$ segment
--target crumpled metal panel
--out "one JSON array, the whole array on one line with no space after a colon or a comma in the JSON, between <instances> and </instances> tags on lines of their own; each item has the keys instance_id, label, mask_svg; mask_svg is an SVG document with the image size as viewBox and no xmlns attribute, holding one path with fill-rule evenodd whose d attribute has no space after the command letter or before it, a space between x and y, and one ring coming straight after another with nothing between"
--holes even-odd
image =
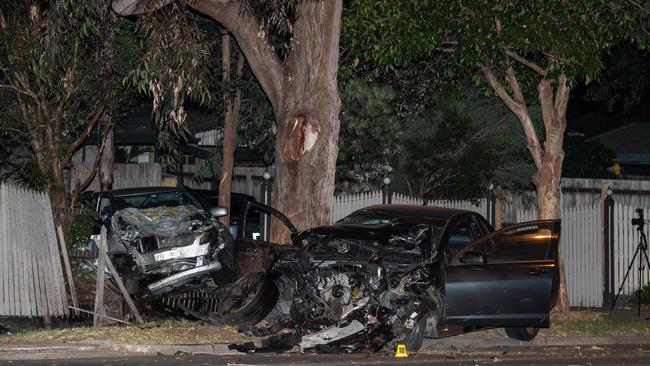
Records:
<instances>
[{"instance_id":1,"label":"crumpled metal panel","mask_svg":"<svg viewBox=\"0 0 650 366\"><path fill-rule=\"evenodd\" d=\"M168 207L160 207L141 209L130 207L118 211L113 215L111 224L114 231L120 233L134 229L144 236L156 235L161 236L167 236L190 233L199 226L202 226L204 221L207 217L204 211L190 205L186 206Z\"/></svg>"}]
</instances>

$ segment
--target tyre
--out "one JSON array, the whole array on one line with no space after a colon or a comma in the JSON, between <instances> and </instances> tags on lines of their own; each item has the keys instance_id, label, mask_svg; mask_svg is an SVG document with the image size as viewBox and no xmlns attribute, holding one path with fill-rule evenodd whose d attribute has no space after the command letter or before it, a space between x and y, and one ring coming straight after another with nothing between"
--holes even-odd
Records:
<instances>
[{"instance_id":1,"label":"tyre","mask_svg":"<svg viewBox=\"0 0 650 366\"><path fill-rule=\"evenodd\" d=\"M417 353L420 349L423 343L424 337L426 330L427 321L427 317L423 316L415 325L412 329L403 335L401 339L397 338L393 339L387 346L389 351L395 352L398 344L404 344L408 353Z\"/></svg>"},{"instance_id":2,"label":"tyre","mask_svg":"<svg viewBox=\"0 0 650 366\"><path fill-rule=\"evenodd\" d=\"M224 300L219 306L219 312L222 320L225 324L240 325L246 324L255 325L266 317L274 307L278 299L279 294L275 283L264 273L253 273L241 278L232 284L222 295Z\"/></svg>"},{"instance_id":3,"label":"tyre","mask_svg":"<svg viewBox=\"0 0 650 366\"><path fill-rule=\"evenodd\" d=\"M507 327L505 329L506 335L510 338L522 341L530 341L534 339L539 332L539 328L533 327Z\"/></svg>"}]
</instances>

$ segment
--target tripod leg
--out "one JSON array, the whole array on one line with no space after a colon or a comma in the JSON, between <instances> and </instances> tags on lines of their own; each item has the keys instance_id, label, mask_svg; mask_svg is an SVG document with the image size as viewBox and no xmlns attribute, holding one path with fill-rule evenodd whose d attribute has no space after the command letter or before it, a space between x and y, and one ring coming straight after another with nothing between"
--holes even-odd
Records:
<instances>
[{"instance_id":1,"label":"tripod leg","mask_svg":"<svg viewBox=\"0 0 650 366\"><path fill-rule=\"evenodd\" d=\"M641 245L638 245L635 252L633 257L628 266L627 270L620 286L612 304L610 310L610 314L612 313L615 307L617 301L620 295L628 277L633 266L636 258L639 254L641 250Z\"/></svg>"}]
</instances>

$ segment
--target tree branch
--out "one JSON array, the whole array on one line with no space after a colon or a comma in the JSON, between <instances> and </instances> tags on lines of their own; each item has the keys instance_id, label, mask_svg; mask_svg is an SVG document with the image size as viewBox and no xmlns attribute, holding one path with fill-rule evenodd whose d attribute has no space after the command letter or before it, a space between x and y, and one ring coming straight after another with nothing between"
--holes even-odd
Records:
<instances>
[{"instance_id":1,"label":"tree branch","mask_svg":"<svg viewBox=\"0 0 650 366\"><path fill-rule=\"evenodd\" d=\"M165 6L173 1L171 0L112 0L112 6L113 10L120 15L124 16L137 15L146 13L160 8Z\"/></svg>"},{"instance_id":2,"label":"tree branch","mask_svg":"<svg viewBox=\"0 0 650 366\"><path fill-rule=\"evenodd\" d=\"M112 125L109 124L105 129L101 139L101 145L98 145L99 147L94 161L92 170L86 178L81 184L77 183L74 190L72 194L73 199L81 192L87 188L94 179L97 174L101 160L102 155L106 145L106 141L110 131L112 129Z\"/></svg>"},{"instance_id":3,"label":"tree branch","mask_svg":"<svg viewBox=\"0 0 650 366\"><path fill-rule=\"evenodd\" d=\"M505 52L507 56L511 57L512 58L518 62L528 67L543 77L547 77L547 71L539 66L533 62L521 56L515 52L511 50L506 50Z\"/></svg>"},{"instance_id":4,"label":"tree branch","mask_svg":"<svg viewBox=\"0 0 650 366\"><path fill-rule=\"evenodd\" d=\"M481 70L489 85L497 95L506 105L512 112L518 116L521 112L521 106L514 100L510 96L497 79L491 69L485 66L481 66Z\"/></svg>"},{"instance_id":5,"label":"tree branch","mask_svg":"<svg viewBox=\"0 0 650 366\"><path fill-rule=\"evenodd\" d=\"M553 106L553 91L550 80L546 79L542 79L538 85L538 95L540 103L543 121L547 135L553 128L552 126L555 115L555 112Z\"/></svg>"},{"instance_id":6,"label":"tree branch","mask_svg":"<svg viewBox=\"0 0 650 366\"><path fill-rule=\"evenodd\" d=\"M285 68L270 42L259 19L255 15L248 2L240 0L197 0L189 3L192 8L212 18L220 23L232 33L245 57L277 114L280 108L284 91Z\"/></svg>"},{"instance_id":7,"label":"tree branch","mask_svg":"<svg viewBox=\"0 0 650 366\"><path fill-rule=\"evenodd\" d=\"M81 134L68 146L64 160L64 166L68 164L71 160L74 153L86 140L89 136L96 125L99 119L102 115L106 107L102 106L95 111L89 118L85 125Z\"/></svg>"},{"instance_id":8,"label":"tree branch","mask_svg":"<svg viewBox=\"0 0 650 366\"><path fill-rule=\"evenodd\" d=\"M566 82L566 74L560 74L558 81L558 85L555 98L554 105L555 113L559 116L565 116L569 97L569 89Z\"/></svg>"},{"instance_id":9,"label":"tree branch","mask_svg":"<svg viewBox=\"0 0 650 366\"><path fill-rule=\"evenodd\" d=\"M506 71L506 80L509 84L512 89L516 100L522 107L526 108L525 100L522 91L515 74L513 69L510 65Z\"/></svg>"},{"instance_id":10,"label":"tree branch","mask_svg":"<svg viewBox=\"0 0 650 366\"><path fill-rule=\"evenodd\" d=\"M511 111L516 115L520 122L526 136L528 148L533 158L534 163L538 169L541 167L542 161L542 149L540 144L531 118L525 104L520 104L516 101L512 99L505 89L501 85L491 70L484 65L481 69L490 86L497 94Z\"/></svg>"}]
</instances>

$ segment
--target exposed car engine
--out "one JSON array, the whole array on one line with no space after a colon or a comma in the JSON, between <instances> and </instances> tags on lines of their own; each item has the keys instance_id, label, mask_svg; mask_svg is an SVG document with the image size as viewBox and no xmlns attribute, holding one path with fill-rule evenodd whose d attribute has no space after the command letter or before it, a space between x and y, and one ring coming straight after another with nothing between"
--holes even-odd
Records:
<instances>
[{"instance_id":1,"label":"exposed car engine","mask_svg":"<svg viewBox=\"0 0 650 366\"><path fill-rule=\"evenodd\" d=\"M392 347L397 343L406 343L408 348L418 349L425 332L434 325L442 310L442 300L433 280L428 265L413 265L403 258L381 257L386 253L377 241L336 239L325 237L312 241L298 253L276 263L276 270L281 274L279 283L281 298L285 298L284 312L290 305L290 311L280 318L301 335L300 348L305 349L315 347L325 349L333 347L347 351L378 350L385 346ZM428 228L418 226L408 233L411 237L410 244L418 244L411 239L425 240L421 233ZM281 311L283 307L276 306L276 312Z\"/></svg>"}]
</instances>

